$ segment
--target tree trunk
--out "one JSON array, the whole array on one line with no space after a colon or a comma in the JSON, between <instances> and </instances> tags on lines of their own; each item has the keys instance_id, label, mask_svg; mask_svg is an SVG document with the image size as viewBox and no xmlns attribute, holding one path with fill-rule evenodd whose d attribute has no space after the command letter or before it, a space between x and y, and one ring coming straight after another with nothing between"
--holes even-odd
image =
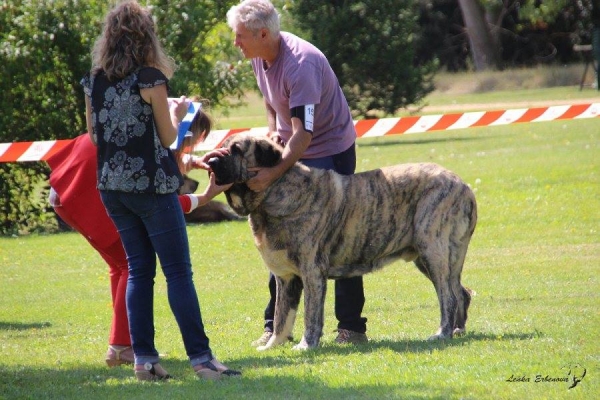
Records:
<instances>
[{"instance_id":1,"label":"tree trunk","mask_svg":"<svg viewBox=\"0 0 600 400\"><path fill-rule=\"evenodd\" d=\"M497 48L495 41L486 20L484 9L478 0L458 0L461 10L470 44L475 70L480 71L488 69L499 69L500 65Z\"/></svg>"}]
</instances>

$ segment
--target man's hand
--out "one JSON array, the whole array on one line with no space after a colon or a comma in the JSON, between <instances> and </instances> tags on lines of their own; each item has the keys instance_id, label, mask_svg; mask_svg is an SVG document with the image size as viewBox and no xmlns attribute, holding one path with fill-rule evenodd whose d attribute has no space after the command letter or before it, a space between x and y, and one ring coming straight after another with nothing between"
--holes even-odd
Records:
<instances>
[{"instance_id":1,"label":"man's hand","mask_svg":"<svg viewBox=\"0 0 600 400\"><path fill-rule=\"evenodd\" d=\"M283 147L285 147L285 143L277 131L270 131L267 133L267 137L274 141L276 143Z\"/></svg>"},{"instance_id":2,"label":"man's hand","mask_svg":"<svg viewBox=\"0 0 600 400\"><path fill-rule=\"evenodd\" d=\"M292 122L293 128L295 132L287 143L285 144L280 162L276 166L269 168L249 168L248 172L256 172L256 176L247 181L247 186L252 190L256 192L264 191L266 189L281 176L296 162L300 159L308 147L312 139L312 135L304 130L302 123L299 118L293 117ZM272 131L267 135L276 140L282 141L276 131Z\"/></svg>"},{"instance_id":3,"label":"man's hand","mask_svg":"<svg viewBox=\"0 0 600 400\"><path fill-rule=\"evenodd\" d=\"M266 190L271 184L281 176L281 173L275 168L249 168L247 172L256 172L256 175L250 179L246 183L247 185L252 191L259 192Z\"/></svg>"}]
</instances>

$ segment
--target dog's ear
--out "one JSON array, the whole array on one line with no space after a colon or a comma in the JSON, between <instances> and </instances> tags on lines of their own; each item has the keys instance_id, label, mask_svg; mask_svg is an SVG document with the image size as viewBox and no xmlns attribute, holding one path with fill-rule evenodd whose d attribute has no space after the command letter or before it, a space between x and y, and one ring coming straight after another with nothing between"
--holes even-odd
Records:
<instances>
[{"instance_id":1,"label":"dog's ear","mask_svg":"<svg viewBox=\"0 0 600 400\"><path fill-rule=\"evenodd\" d=\"M238 142L232 142L228 147L229 150L232 155L239 155L243 156L244 155L244 151L241 144Z\"/></svg>"},{"instance_id":2,"label":"dog's ear","mask_svg":"<svg viewBox=\"0 0 600 400\"><path fill-rule=\"evenodd\" d=\"M235 136L236 135L234 135L226 138L221 145L221 147L228 148L233 140L234 140Z\"/></svg>"},{"instance_id":3,"label":"dog's ear","mask_svg":"<svg viewBox=\"0 0 600 400\"><path fill-rule=\"evenodd\" d=\"M255 157L257 164L263 167L273 167L281 160L282 156L282 151L280 147L275 143L270 140L257 140L255 144Z\"/></svg>"}]
</instances>

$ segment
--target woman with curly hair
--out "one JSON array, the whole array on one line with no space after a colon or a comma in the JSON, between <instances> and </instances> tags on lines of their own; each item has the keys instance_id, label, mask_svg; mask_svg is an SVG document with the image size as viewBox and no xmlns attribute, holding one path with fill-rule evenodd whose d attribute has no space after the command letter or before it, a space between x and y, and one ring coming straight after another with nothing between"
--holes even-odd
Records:
<instances>
[{"instance_id":1,"label":"woman with curly hair","mask_svg":"<svg viewBox=\"0 0 600 400\"><path fill-rule=\"evenodd\" d=\"M183 97L169 105L167 96L169 79L174 71L174 63L165 53L158 39L151 13L134 1L124 1L106 15L103 31L92 51L93 68L82 80L85 94L87 127L92 140L97 146L97 186L103 203L118 231L127 256L129 276L127 284L126 301L130 332L135 361L135 375L140 380L157 380L171 377L159 364L159 355L154 345L153 291L157 255L166 279L169 304L178 324L186 351L194 370L199 377L210 379L240 375L238 371L231 370L214 358L203 325L198 299L193 282L188 240L185 222L177 194L183 180L174 155L169 146L175 141L179 124L188 111L188 101ZM210 199L225 190L228 186L216 186L213 174L205 192ZM224 154L226 150L218 149L203 156L201 163L211 157Z\"/></svg>"}]
</instances>

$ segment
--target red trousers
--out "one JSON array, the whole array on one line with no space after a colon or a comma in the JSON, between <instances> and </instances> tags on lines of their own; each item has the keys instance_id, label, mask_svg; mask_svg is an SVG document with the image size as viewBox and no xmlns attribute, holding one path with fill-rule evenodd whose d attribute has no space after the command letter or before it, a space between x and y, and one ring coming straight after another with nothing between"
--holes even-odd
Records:
<instances>
[{"instance_id":1,"label":"red trousers","mask_svg":"<svg viewBox=\"0 0 600 400\"><path fill-rule=\"evenodd\" d=\"M125 253L119 237L110 245L100 244L94 241L93 238L85 233L89 231L77 223L77 218L70 214L68 210L61 206L54 208L56 212L64 222L83 235L94 248L99 253L109 266L109 272L113 312L108 344L129 346L131 343L129 332L125 297L128 277L128 265ZM100 211L104 212L104 208ZM113 220L109 220L111 224Z\"/></svg>"},{"instance_id":2,"label":"red trousers","mask_svg":"<svg viewBox=\"0 0 600 400\"><path fill-rule=\"evenodd\" d=\"M96 149L86 133L74 139L69 145L50 157L47 161L52 170L50 177L50 185L58 195L60 204L54 208L59 216L74 229L85 237L95 250L99 253L109 266L109 271L113 310L108 344L129 346L131 342L129 331L125 298L128 275L128 265L126 255L114 223L107 214L96 186L97 179L96 170Z\"/></svg>"},{"instance_id":3,"label":"red trousers","mask_svg":"<svg viewBox=\"0 0 600 400\"><path fill-rule=\"evenodd\" d=\"M62 149L50 157L47 161L51 169L50 184L58 196L60 205L54 207L57 214L70 226L85 237L94 249L99 253L109 266L109 271L113 310L109 339L109 344L129 346L131 344L126 307L126 291L128 275L128 261L117 230L113 222L107 214L96 187L97 181L97 156L95 148L87 133L79 136ZM190 198L186 196L178 196L183 212L190 212L192 204Z\"/></svg>"}]
</instances>

